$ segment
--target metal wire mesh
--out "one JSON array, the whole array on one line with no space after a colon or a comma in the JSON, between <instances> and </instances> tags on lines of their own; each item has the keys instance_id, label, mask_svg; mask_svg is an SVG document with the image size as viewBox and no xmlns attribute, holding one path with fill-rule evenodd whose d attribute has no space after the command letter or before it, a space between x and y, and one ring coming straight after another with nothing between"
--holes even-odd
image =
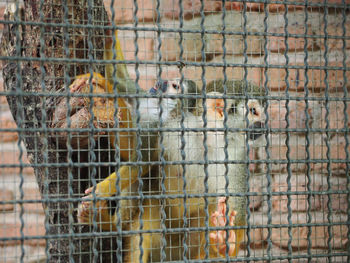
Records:
<instances>
[{"instance_id":1,"label":"metal wire mesh","mask_svg":"<svg viewBox=\"0 0 350 263\"><path fill-rule=\"evenodd\" d=\"M0 262L278 262L348 262L350 257L349 103L348 91L350 32L348 24L350 3L346 0L272 1L229 1L151 0L115 1L88 0L70 1L0 1L2 34L1 47L2 76L0 93ZM214 235L225 236L221 242ZM196 87L189 92L190 83ZM158 90L156 94L150 92L151 88ZM222 212L222 219L214 216Z\"/></svg>"}]
</instances>

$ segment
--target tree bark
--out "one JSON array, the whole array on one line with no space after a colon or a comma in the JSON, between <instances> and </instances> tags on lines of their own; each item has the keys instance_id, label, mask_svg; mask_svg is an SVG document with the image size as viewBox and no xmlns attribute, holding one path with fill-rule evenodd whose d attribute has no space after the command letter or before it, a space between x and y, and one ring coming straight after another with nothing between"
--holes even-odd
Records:
<instances>
[{"instance_id":1,"label":"tree bark","mask_svg":"<svg viewBox=\"0 0 350 263\"><path fill-rule=\"evenodd\" d=\"M83 25L108 25L108 18L102 0L89 1L85 0L71 0L63 1L59 0L43 1L25 0L23 9L16 13L9 14L7 19L25 23L13 23L5 26L1 45L3 55L8 56L8 60L3 61L3 73L5 88L9 93L7 97L11 111L18 126L20 141L24 142L29 160L33 166L42 197L46 218L47 257L49 262L112 262L116 262L113 251L115 240L110 238L102 239L79 235L90 231L88 226L77 225L76 208L80 200L65 200L69 198L81 197L89 182L87 167L79 172L72 164L79 160L88 161L87 153L59 148L49 130L52 111L58 100L68 98L57 96L50 96L46 94L64 93L74 76L93 71L104 73L104 64L71 62L67 60L61 61L56 59L103 59L104 39L104 29L98 28L84 28ZM77 25L77 27L61 26L67 23ZM28 22L36 22L41 24L25 24Z\"/></svg>"}]
</instances>

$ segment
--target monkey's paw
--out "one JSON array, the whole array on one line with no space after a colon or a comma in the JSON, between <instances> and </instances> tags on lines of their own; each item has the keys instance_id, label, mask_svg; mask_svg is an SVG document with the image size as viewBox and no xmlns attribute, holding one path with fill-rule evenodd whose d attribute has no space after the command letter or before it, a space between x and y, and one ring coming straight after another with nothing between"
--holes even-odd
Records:
<instances>
[{"instance_id":1,"label":"monkey's paw","mask_svg":"<svg viewBox=\"0 0 350 263\"><path fill-rule=\"evenodd\" d=\"M106 230L111 230L110 226L113 222L113 217L110 213L109 201L105 200L96 200L95 202L91 200L84 200L78 207L78 222L82 224L88 224L92 225L94 221L101 229ZM94 196L90 193L92 193L94 187L91 187L85 190L85 194L88 194L82 199L90 199ZM95 193L97 197L101 197L101 196L96 189Z\"/></svg>"},{"instance_id":2,"label":"monkey's paw","mask_svg":"<svg viewBox=\"0 0 350 263\"><path fill-rule=\"evenodd\" d=\"M228 230L229 235L227 239L227 230L220 230L218 231L213 231L209 234L210 242L212 245L216 246L217 251L224 256L226 253L226 244L229 244L228 253L229 256L234 256L236 237L234 230ZM218 201L217 210L211 216L211 221L214 226L219 227L226 226L226 202L225 204L226 198L221 196ZM233 211L228 214L229 223L228 225L233 227L236 213L237 212Z\"/></svg>"}]
</instances>

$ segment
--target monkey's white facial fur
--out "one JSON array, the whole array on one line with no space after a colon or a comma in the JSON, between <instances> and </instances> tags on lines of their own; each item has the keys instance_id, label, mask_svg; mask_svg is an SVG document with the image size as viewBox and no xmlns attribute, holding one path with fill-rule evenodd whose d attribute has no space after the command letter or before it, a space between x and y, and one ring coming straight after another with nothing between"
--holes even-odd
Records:
<instances>
[{"instance_id":1,"label":"monkey's white facial fur","mask_svg":"<svg viewBox=\"0 0 350 263\"><path fill-rule=\"evenodd\" d=\"M159 93L172 95L175 94L180 94L181 92L181 88L180 79L172 79L174 80L169 80L159 81L148 91L152 94L161 94ZM182 85L184 90L185 95L188 92L188 88L186 80L185 82L184 80Z\"/></svg>"},{"instance_id":2,"label":"monkey's white facial fur","mask_svg":"<svg viewBox=\"0 0 350 263\"><path fill-rule=\"evenodd\" d=\"M236 107L236 111L237 111L239 117L243 118L246 123L246 117L248 120L248 127L250 130L248 134L250 140L255 140L259 138L264 133L261 129L265 127L264 122L265 124L265 115L263 106L260 104L258 100L254 99L249 99L251 100L248 100L246 105L245 101L241 101Z\"/></svg>"},{"instance_id":3,"label":"monkey's white facial fur","mask_svg":"<svg viewBox=\"0 0 350 263\"><path fill-rule=\"evenodd\" d=\"M147 98L140 100L140 105L139 109L141 117L141 122L154 123L158 122L159 120L166 121L169 117L172 111L176 108L177 102L177 98L165 98L160 99L156 98ZM161 95L175 95L181 93L180 80L177 79L168 81L166 80L162 81L158 81L149 91L150 94ZM187 91L187 86L183 84L185 94ZM160 108L162 108L162 112L160 115Z\"/></svg>"},{"instance_id":4,"label":"monkey's white facial fur","mask_svg":"<svg viewBox=\"0 0 350 263\"><path fill-rule=\"evenodd\" d=\"M265 116L263 106L255 99L251 99L246 102L242 100L238 103L233 99L226 99L226 108L225 103L221 93L217 92L210 92L206 101L208 127L214 128L218 128L223 126L224 114L225 107L228 117L226 125L230 128L243 128L248 127L250 130L248 134L250 140L255 140L259 138L263 133L262 128L264 128ZM210 98L215 96L217 98Z\"/></svg>"},{"instance_id":5,"label":"monkey's white facial fur","mask_svg":"<svg viewBox=\"0 0 350 263\"><path fill-rule=\"evenodd\" d=\"M175 79L175 80L168 81L167 94L180 94L181 92L180 80Z\"/></svg>"},{"instance_id":6,"label":"monkey's white facial fur","mask_svg":"<svg viewBox=\"0 0 350 263\"><path fill-rule=\"evenodd\" d=\"M264 108L263 107L259 102L259 101L255 99L251 99L247 101L247 105L246 106L245 101L241 101L237 106L235 106L239 116L241 116L245 119L247 111L248 109L248 113L247 117L250 125L256 122L264 122L265 120Z\"/></svg>"}]
</instances>

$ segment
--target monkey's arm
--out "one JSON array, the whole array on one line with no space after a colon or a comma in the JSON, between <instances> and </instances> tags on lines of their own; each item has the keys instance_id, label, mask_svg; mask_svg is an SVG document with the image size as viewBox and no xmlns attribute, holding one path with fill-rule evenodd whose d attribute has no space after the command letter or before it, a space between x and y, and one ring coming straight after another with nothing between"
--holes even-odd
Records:
<instances>
[{"instance_id":1,"label":"monkey's arm","mask_svg":"<svg viewBox=\"0 0 350 263\"><path fill-rule=\"evenodd\" d=\"M121 165L121 166L117 172L113 173L108 177L96 185L95 193L97 197L109 197L115 195L117 192L117 182L119 182L120 193L132 193L131 187L138 179L143 177L149 173L150 165ZM100 224L103 230L113 229L116 217L115 215L110 214L109 207L109 202L106 200L98 200L94 202L90 201L83 202L79 207L79 222L83 223L92 224L93 220L94 210L97 209L98 213L96 219L97 223ZM140 138L142 142L141 146L139 150L141 154L141 161L146 162L158 160L158 151L157 146L158 138L157 134L141 134ZM129 161L138 162L138 150L134 147ZM85 191L89 198L93 197L93 187L91 187ZM105 220L104 222L99 222L98 219Z\"/></svg>"},{"instance_id":2,"label":"monkey's arm","mask_svg":"<svg viewBox=\"0 0 350 263\"><path fill-rule=\"evenodd\" d=\"M117 193L117 174L121 175L120 176L120 183L119 185L120 191L124 191L129 192L132 184L136 182L139 176L142 177L149 172L149 165L137 166L126 166L121 166L117 173L115 172L96 185L95 194L98 197L111 197ZM102 230L115 230L115 225L116 215L111 213L108 200L101 200L94 202L90 201L83 201L80 205L78 209L78 218L80 223L91 224L93 223L93 217L95 208L97 212L95 222L100 226ZM93 196L92 192L95 188L91 187L84 192L89 195L85 198L92 198ZM133 162L137 159L132 158Z\"/></svg>"},{"instance_id":3,"label":"monkey's arm","mask_svg":"<svg viewBox=\"0 0 350 263\"><path fill-rule=\"evenodd\" d=\"M128 166L126 165L121 167L118 171L120 175L120 186L119 186L121 190L126 190L129 186L137 181L139 170L138 166ZM114 172L112 174L96 185L96 194L97 192L100 197L106 197L111 196L117 193L116 183L117 181L117 174L118 173ZM142 166L142 173L141 175L145 174L149 172L149 168L146 167L148 166ZM89 194L93 191L93 187L86 189L85 194Z\"/></svg>"},{"instance_id":4,"label":"monkey's arm","mask_svg":"<svg viewBox=\"0 0 350 263\"><path fill-rule=\"evenodd\" d=\"M115 223L117 218L116 214L110 212L113 210L110 204L107 200L98 200L94 202L89 200L87 200L82 202L79 206L78 211L78 219L80 223L89 224L91 225L94 221L102 230L109 231L116 231L116 227ZM91 199L93 196L93 191L96 196L100 198L107 197L111 197L117 193L116 182L117 184L117 173L115 172L96 185L95 192L93 187L88 188L84 193L88 195L83 199ZM131 185L136 182L140 169L139 167L135 166L123 166L118 170L118 174L120 174L120 188L122 192L124 189L128 196L130 191L132 192ZM149 172L148 166L142 166L142 175ZM94 213L96 214L95 219L94 218Z\"/></svg>"}]
</instances>

